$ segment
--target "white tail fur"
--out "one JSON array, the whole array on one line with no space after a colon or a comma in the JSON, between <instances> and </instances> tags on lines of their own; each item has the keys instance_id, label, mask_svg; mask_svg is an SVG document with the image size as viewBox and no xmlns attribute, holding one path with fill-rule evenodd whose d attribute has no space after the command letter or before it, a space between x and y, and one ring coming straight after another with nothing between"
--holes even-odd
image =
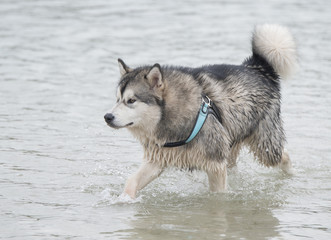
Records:
<instances>
[{"instance_id":1,"label":"white tail fur","mask_svg":"<svg viewBox=\"0 0 331 240\"><path fill-rule=\"evenodd\" d=\"M277 74L284 78L288 78L295 72L298 67L296 51L296 47L295 43L291 34L287 28L279 25L263 24L256 27L253 33L253 38L252 42L253 52L261 56L273 67Z\"/></svg>"}]
</instances>

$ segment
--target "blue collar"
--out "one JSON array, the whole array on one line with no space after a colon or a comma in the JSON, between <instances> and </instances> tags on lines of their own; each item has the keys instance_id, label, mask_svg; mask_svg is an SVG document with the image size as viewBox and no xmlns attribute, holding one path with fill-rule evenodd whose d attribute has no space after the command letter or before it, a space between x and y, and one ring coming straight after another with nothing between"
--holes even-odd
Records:
<instances>
[{"instance_id":1,"label":"blue collar","mask_svg":"<svg viewBox=\"0 0 331 240\"><path fill-rule=\"evenodd\" d=\"M219 112L216 106L208 96L204 95L202 97L202 103L197 116L195 125L194 126L189 136L184 140L183 140L176 142L172 142L166 143L162 146L165 147L176 147L184 145L192 141L196 136L199 132L203 126L206 120L209 113L211 113L217 118L220 123L222 123L221 117Z\"/></svg>"}]
</instances>

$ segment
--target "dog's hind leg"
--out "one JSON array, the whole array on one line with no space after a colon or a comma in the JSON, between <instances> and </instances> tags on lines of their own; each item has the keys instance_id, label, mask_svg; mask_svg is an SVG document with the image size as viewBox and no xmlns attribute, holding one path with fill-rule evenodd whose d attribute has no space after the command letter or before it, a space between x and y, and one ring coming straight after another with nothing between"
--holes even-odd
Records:
<instances>
[{"instance_id":1,"label":"dog's hind leg","mask_svg":"<svg viewBox=\"0 0 331 240\"><path fill-rule=\"evenodd\" d=\"M144 162L136 173L130 177L127 181L124 191L124 193L128 194L131 198L135 198L138 191L142 189L148 184L156 178L163 172L163 168L156 164L147 162Z\"/></svg>"},{"instance_id":2,"label":"dog's hind leg","mask_svg":"<svg viewBox=\"0 0 331 240\"><path fill-rule=\"evenodd\" d=\"M225 163L218 163L219 166L211 168L206 171L208 176L210 191L213 192L222 192L226 190L227 186L227 168Z\"/></svg>"},{"instance_id":3,"label":"dog's hind leg","mask_svg":"<svg viewBox=\"0 0 331 240\"><path fill-rule=\"evenodd\" d=\"M250 137L246 141L254 155L262 164L268 167L280 167L284 172L291 173L291 162L288 154L284 151L285 135L283 131L282 122L279 116L268 116L262 121L261 121L258 127Z\"/></svg>"}]
</instances>

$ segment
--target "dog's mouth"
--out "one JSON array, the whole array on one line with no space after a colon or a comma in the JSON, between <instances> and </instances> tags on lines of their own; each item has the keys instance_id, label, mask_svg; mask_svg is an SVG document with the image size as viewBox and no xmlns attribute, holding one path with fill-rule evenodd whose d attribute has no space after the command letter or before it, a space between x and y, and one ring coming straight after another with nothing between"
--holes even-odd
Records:
<instances>
[{"instance_id":1,"label":"dog's mouth","mask_svg":"<svg viewBox=\"0 0 331 240\"><path fill-rule=\"evenodd\" d=\"M106 122L108 126L115 129L119 129L123 128L128 127L134 124L135 123L131 122L123 126L119 126L114 124L111 122L112 123Z\"/></svg>"}]
</instances>

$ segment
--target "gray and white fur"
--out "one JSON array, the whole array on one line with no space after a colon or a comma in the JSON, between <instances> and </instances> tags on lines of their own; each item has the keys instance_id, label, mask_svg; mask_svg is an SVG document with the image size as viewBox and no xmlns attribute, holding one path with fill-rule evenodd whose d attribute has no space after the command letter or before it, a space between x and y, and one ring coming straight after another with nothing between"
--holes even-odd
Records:
<instances>
[{"instance_id":1,"label":"gray and white fur","mask_svg":"<svg viewBox=\"0 0 331 240\"><path fill-rule=\"evenodd\" d=\"M117 103L111 111L105 115L105 120L110 127L117 128L127 127L130 131L141 143L144 149L144 159L139 171L128 179L124 192L134 198L139 190L161 174L166 167L172 166L183 168L203 170L207 173L211 191L216 192L225 191L227 184L227 167L235 166L238 153L243 145L247 145L259 162L268 167L280 166L286 172L291 172L291 162L288 155L284 150L285 138L280 107L281 101L280 85L281 79L289 77L297 68L296 46L290 33L284 26L264 24L256 27L253 33L252 44L253 54L240 65L211 65L195 68L155 65L130 68L119 58L119 64L121 76L117 91ZM207 95L216 105L222 117L222 124L212 115L208 115L207 119L201 130L195 138L186 145L172 148L162 147L167 142L175 142L187 138L195 124L196 117L201 104L203 94Z\"/></svg>"}]
</instances>

